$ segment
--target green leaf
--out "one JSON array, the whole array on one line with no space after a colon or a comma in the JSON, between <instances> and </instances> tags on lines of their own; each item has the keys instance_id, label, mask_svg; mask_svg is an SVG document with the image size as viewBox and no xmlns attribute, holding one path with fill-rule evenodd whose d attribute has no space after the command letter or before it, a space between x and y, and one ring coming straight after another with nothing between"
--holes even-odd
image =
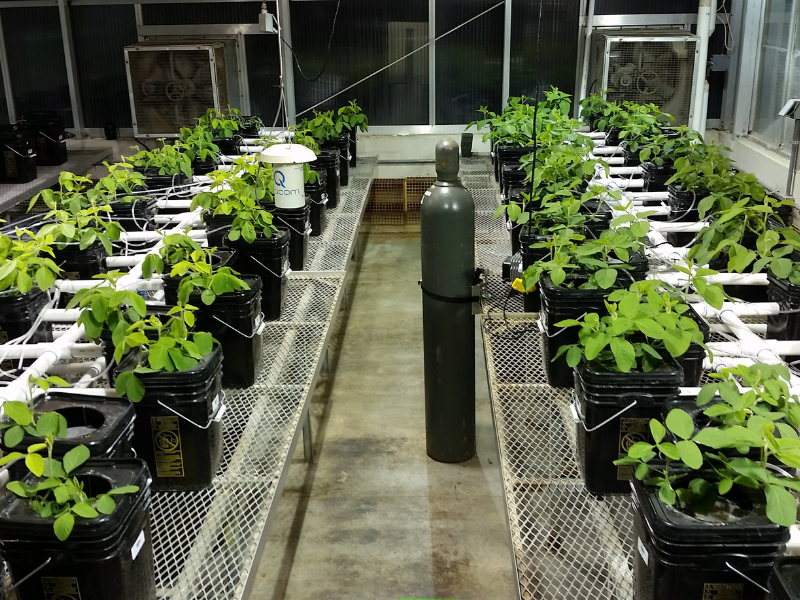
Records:
<instances>
[{"instance_id":1,"label":"green leaf","mask_svg":"<svg viewBox=\"0 0 800 600\"><path fill-rule=\"evenodd\" d=\"M630 319L635 319L639 311L639 299L638 295L634 293L631 293L627 295L619 302L618 307L619 312Z\"/></svg>"},{"instance_id":2,"label":"green leaf","mask_svg":"<svg viewBox=\"0 0 800 600\"><path fill-rule=\"evenodd\" d=\"M10 452L3 456L0 460L0 466L3 466L13 461L19 460L25 456L25 455L19 452Z\"/></svg>"},{"instance_id":3,"label":"green leaf","mask_svg":"<svg viewBox=\"0 0 800 600\"><path fill-rule=\"evenodd\" d=\"M102 494L97 497L95 508L99 513L108 515L113 513L116 506L116 503L112 496L106 494Z\"/></svg>"},{"instance_id":4,"label":"green leaf","mask_svg":"<svg viewBox=\"0 0 800 600\"><path fill-rule=\"evenodd\" d=\"M787 527L794 525L797 517L797 506L794 496L784 488L778 485L771 484L765 487L765 491L767 503L766 512L769 519L776 524Z\"/></svg>"},{"instance_id":5,"label":"green leaf","mask_svg":"<svg viewBox=\"0 0 800 600\"><path fill-rule=\"evenodd\" d=\"M49 433L55 437L59 431L59 413L51 412L40 416L36 424L36 432L42 437L46 437Z\"/></svg>"},{"instance_id":6,"label":"green leaf","mask_svg":"<svg viewBox=\"0 0 800 600\"><path fill-rule=\"evenodd\" d=\"M610 347L613 355L614 355L617 366L621 372L629 372L635 364L635 349L631 343L624 339L615 337L610 339Z\"/></svg>"},{"instance_id":7,"label":"green leaf","mask_svg":"<svg viewBox=\"0 0 800 600\"><path fill-rule=\"evenodd\" d=\"M698 444L715 449L736 447L736 439L725 431L715 427L708 427L702 429L694 436L693 441Z\"/></svg>"},{"instance_id":8,"label":"green leaf","mask_svg":"<svg viewBox=\"0 0 800 600\"><path fill-rule=\"evenodd\" d=\"M209 354L213 349L214 340L213 336L209 333L203 332L198 332L193 335L193 340L197 347L200 353L204 356Z\"/></svg>"},{"instance_id":9,"label":"green leaf","mask_svg":"<svg viewBox=\"0 0 800 600\"><path fill-rule=\"evenodd\" d=\"M25 463L30 472L39 477L43 476L44 468L44 460L42 456L38 454L34 453L27 454L25 459Z\"/></svg>"},{"instance_id":10,"label":"green leaf","mask_svg":"<svg viewBox=\"0 0 800 600\"><path fill-rule=\"evenodd\" d=\"M611 288L614 284L617 278L617 270L612 268L608 268L597 271L594 275L595 280L600 288L605 289Z\"/></svg>"},{"instance_id":11,"label":"green leaf","mask_svg":"<svg viewBox=\"0 0 800 600\"><path fill-rule=\"evenodd\" d=\"M117 495L130 494L135 493L139 491L139 487L134 485L129 485L113 489L108 492L108 495L113 496Z\"/></svg>"},{"instance_id":12,"label":"green leaf","mask_svg":"<svg viewBox=\"0 0 800 600\"><path fill-rule=\"evenodd\" d=\"M718 490L719 494L724 495L728 493L732 488L733 484L733 480L728 478L720 480L718 486Z\"/></svg>"},{"instance_id":13,"label":"green leaf","mask_svg":"<svg viewBox=\"0 0 800 600\"><path fill-rule=\"evenodd\" d=\"M656 339L663 339L664 335L664 328L657 322L651 319L636 319L634 322L638 329L648 337Z\"/></svg>"},{"instance_id":14,"label":"green leaf","mask_svg":"<svg viewBox=\"0 0 800 600\"><path fill-rule=\"evenodd\" d=\"M11 491L15 494L20 497L26 498L28 494L27 493L27 489L24 483L19 481L10 481L6 486L7 489Z\"/></svg>"},{"instance_id":15,"label":"green leaf","mask_svg":"<svg viewBox=\"0 0 800 600\"><path fill-rule=\"evenodd\" d=\"M659 487L659 497L661 501L668 505L674 505L676 497L673 489L668 485L670 484L665 483Z\"/></svg>"},{"instance_id":16,"label":"green leaf","mask_svg":"<svg viewBox=\"0 0 800 600\"><path fill-rule=\"evenodd\" d=\"M216 294L210 289L207 289L202 292L201 297L202 302L207 305L211 305L216 298Z\"/></svg>"},{"instance_id":17,"label":"green leaf","mask_svg":"<svg viewBox=\"0 0 800 600\"><path fill-rule=\"evenodd\" d=\"M737 458L729 462L730 467L739 474L753 479L764 483L769 483L769 472L759 464L749 459L743 458Z\"/></svg>"},{"instance_id":18,"label":"green leaf","mask_svg":"<svg viewBox=\"0 0 800 600\"><path fill-rule=\"evenodd\" d=\"M708 384L702 387L698 393L696 402L698 406L703 406L707 404L716 396L718 387L717 384Z\"/></svg>"},{"instance_id":19,"label":"green leaf","mask_svg":"<svg viewBox=\"0 0 800 600\"><path fill-rule=\"evenodd\" d=\"M657 444L661 442L665 438L666 430L663 425L659 421L655 419L651 419L649 425L652 437Z\"/></svg>"},{"instance_id":20,"label":"green leaf","mask_svg":"<svg viewBox=\"0 0 800 600\"><path fill-rule=\"evenodd\" d=\"M632 458L639 459L645 456L653 450L653 446L645 442L634 442L628 450L628 456Z\"/></svg>"},{"instance_id":21,"label":"green leaf","mask_svg":"<svg viewBox=\"0 0 800 600\"><path fill-rule=\"evenodd\" d=\"M7 401L2 405L6 416L13 420L16 423L23 426L32 424L33 419L29 408L24 402L16 401Z\"/></svg>"},{"instance_id":22,"label":"green leaf","mask_svg":"<svg viewBox=\"0 0 800 600\"><path fill-rule=\"evenodd\" d=\"M90 456L90 452L88 448L82 444L73 448L64 455L63 460L63 465L66 473L70 473L83 464Z\"/></svg>"},{"instance_id":23,"label":"green leaf","mask_svg":"<svg viewBox=\"0 0 800 600\"><path fill-rule=\"evenodd\" d=\"M680 460L680 453L676 446L671 443L667 442L658 444L658 449L666 456L673 460Z\"/></svg>"},{"instance_id":24,"label":"green leaf","mask_svg":"<svg viewBox=\"0 0 800 600\"><path fill-rule=\"evenodd\" d=\"M54 532L59 540L64 541L68 538L71 533L74 526L74 518L71 512L65 512L54 521Z\"/></svg>"},{"instance_id":25,"label":"green leaf","mask_svg":"<svg viewBox=\"0 0 800 600\"><path fill-rule=\"evenodd\" d=\"M608 344L609 338L607 334L600 332L596 332L585 342L585 355L588 360L594 360L598 355L606 346Z\"/></svg>"},{"instance_id":26,"label":"green leaf","mask_svg":"<svg viewBox=\"0 0 800 600\"><path fill-rule=\"evenodd\" d=\"M694 423L690 415L681 409L672 409L668 414L666 420L666 427L674 434L684 440L689 440L694 432Z\"/></svg>"},{"instance_id":27,"label":"green leaf","mask_svg":"<svg viewBox=\"0 0 800 600\"><path fill-rule=\"evenodd\" d=\"M21 426L16 425L5 431L4 437L4 443L7 448L14 448L23 441L24 435L24 431Z\"/></svg>"},{"instance_id":28,"label":"green leaf","mask_svg":"<svg viewBox=\"0 0 800 600\"><path fill-rule=\"evenodd\" d=\"M145 387L137 377L132 374L126 385L126 394L129 399L134 402L138 402L143 399L145 392Z\"/></svg>"},{"instance_id":29,"label":"green leaf","mask_svg":"<svg viewBox=\"0 0 800 600\"><path fill-rule=\"evenodd\" d=\"M703 457L697 445L691 441L683 440L677 442L676 446L680 454L680 460L692 469L698 469L702 467L703 463Z\"/></svg>"},{"instance_id":30,"label":"green leaf","mask_svg":"<svg viewBox=\"0 0 800 600\"><path fill-rule=\"evenodd\" d=\"M94 508L87 504L82 502L78 502L72 507L72 511L84 518L94 518L100 515L98 513Z\"/></svg>"}]
</instances>

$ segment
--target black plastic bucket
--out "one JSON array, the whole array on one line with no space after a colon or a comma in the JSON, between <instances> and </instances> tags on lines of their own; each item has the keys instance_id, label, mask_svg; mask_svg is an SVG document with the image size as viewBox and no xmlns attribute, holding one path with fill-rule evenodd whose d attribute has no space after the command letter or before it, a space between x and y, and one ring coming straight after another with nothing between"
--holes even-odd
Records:
<instances>
[{"instance_id":1,"label":"black plastic bucket","mask_svg":"<svg viewBox=\"0 0 800 600\"><path fill-rule=\"evenodd\" d=\"M344 187L349 185L349 145L350 147L349 134L343 131L339 137L330 139L322 144L320 148L335 148L339 150L340 154L339 158L340 170L340 185Z\"/></svg>"},{"instance_id":2,"label":"black plastic bucket","mask_svg":"<svg viewBox=\"0 0 800 600\"><path fill-rule=\"evenodd\" d=\"M134 445L137 455L147 462L153 478L153 489L161 491L194 491L204 489L211 485L221 460L222 450L222 430L221 419L225 409L221 388L222 350L217 344L212 352L201 359L198 365L185 371L136 374L145 388L145 396L135 406L136 415ZM132 353L125 356L116 370L117 375L136 366Z\"/></svg>"},{"instance_id":3,"label":"black plastic bucket","mask_svg":"<svg viewBox=\"0 0 800 600\"><path fill-rule=\"evenodd\" d=\"M130 232L151 230L155 230L154 218L158 211L157 206L158 202L155 198L144 197L137 198L129 202L116 201L108 204L112 211L106 214L108 219L118 222L125 231Z\"/></svg>"},{"instance_id":4,"label":"black plastic bucket","mask_svg":"<svg viewBox=\"0 0 800 600\"><path fill-rule=\"evenodd\" d=\"M8 564L14 582L32 575L15 590L19 600L155 600L156 594L149 512L150 496L148 467L141 459L95 460L86 462L74 473L85 485L84 490L91 496L128 485L137 485L138 493L115 496L116 507L113 513L92 519L77 518L70 537L62 543L54 536L53 520L40 518L29 506L27 501L7 491L0 499L0 554ZM51 563L41 568L49 558Z\"/></svg>"},{"instance_id":5,"label":"black plastic bucket","mask_svg":"<svg viewBox=\"0 0 800 600\"><path fill-rule=\"evenodd\" d=\"M328 201L327 192L327 171L319 172L320 180L314 182L305 184L305 192L310 201L310 218L311 228L310 237L316 237L321 236L324 232L327 223L326 214L326 206Z\"/></svg>"},{"instance_id":6,"label":"black plastic bucket","mask_svg":"<svg viewBox=\"0 0 800 600\"><path fill-rule=\"evenodd\" d=\"M502 183L501 176L503 164L510 162L519 162L522 157L532 153L534 150L534 145L526 146L513 146L500 144L494 146L495 158L495 180Z\"/></svg>"},{"instance_id":7,"label":"black plastic bucket","mask_svg":"<svg viewBox=\"0 0 800 600\"><path fill-rule=\"evenodd\" d=\"M8 125L0 125L0 149L3 159L0 165L0 183L27 183L37 178L36 136L34 132L25 121Z\"/></svg>"},{"instance_id":8,"label":"black plastic bucket","mask_svg":"<svg viewBox=\"0 0 800 600\"><path fill-rule=\"evenodd\" d=\"M261 295L261 309L267 322L280 319L286 296L289 265L288 253L290 236L288 230L280 229L269 238L259 237L251 244L241 239L235 241L225 240L226 246L236 249L237 253L237 271L260 276L262 282Z\"/></svg>"},{"instance_id":9,"label":"black plastic bucket","mask_svg":"<svg viewBox=\"0 0 800 600\"><path fill-rule=\"evenodd\" d=\"M610 127L607 131L605 142L605 146L614 147L619 146L621 142L619 135L620 133L620 129L615 127Z\"/></svg>"},{"instance_id":10,"label":"black plastic bucket","mask_svg":"<svg viewBox=\"0 0 800 600\"><path fill-rule=\"evenodd\" d=\"M198 157L191 162L193 175L206 175L214 170L218 169L218 164L215 158L211 157L205 160L202 160Z\"/></svg>"},{"instance_id":11,"label":"black plastic bucket","mask_svg":"<svg viewBox=\"0 0 800 600\"><path fill-rule=\"evenodd\" d=\"M684 381L683 385L686 387L698 387L703 374L703 362L706 357L706 352L702 346L696 342L692 342L689 346L688 350L682 355L676 358L677 363L681 366L684 374ZM692 306L689 306L689 310L683 315L694 320L698 325L699 330L703 334L703 338L707 343L710 333L710 327L703 318L699 316Z\"/></svg>"},{"instance_id":12,"label":"black plastic bucket","mask_svg":"<svg viewBox=\"0 0 800 600\"><path fill-rule=\"evenodd\" d=\"M796 285L787 280L781 280L768 273L767 297L769 301L778 303L783 314L767 316L767 339L784 340L800 340L800 312L787 312L791 311L800 311L800 285ZM784 357L787 362L792 362L800 359L797 355Z\"/></svg>"},{"instance_id":13,"label":"black plastic bucket","mask_svg":"<svg viewBox=\"0 0 800 600\"><path fill-rule=\"evenodd\" d=\"M668 191L668 187L666 183L676 172L675 166L669 162L659 166L652 162L647 161L640 164L643 171L644 187L644 191L651 192L661 192Z\"/></svg>"},{"instance_id":14,"label":"black plastic bucket","mask_svg":"<svg viewBox=\"0 0 800 600\"><path fill-rule=\"evenodd\" d=\"M25 294L19 294L14 290L0 291L0 344L5 343L9 340L23 336L33 327L34 323L48 301L47 294L39 289L34 287L31 291ZM28 342L29 344L53 342L52 330L52 322L42 322Z\"/></svg>"},{"instance_id":15,"label":"black plastic bucket","mask_svg":"<svg viewBox=\"0 0 800 600\"><path fill-rule=\"evenodd\" d=\"M211 333L219 343L224 356L230 357L222 365L222 382L225 387L248 387L254 384L262 364L262 338L258 332L261 322L261 277L242 275L241 278L249 285L250 289L220 294L211 305L203 304L199 291L192 294L189 303L197 307L195 330ZM164 278L165 301L169 305L176 304L180 278Z\"/></svg>"},{"instance_id":16,"label":"black plastic bucket","mask_svg":"<svg viewBox=\"0 0 800 600\"><path fill-rule=\"evenodd\" d=\"M503 162L501 174L501 179L502 191L504 198L510 198L510 188L522 186L523 182L527 175L525 171L523 170L520 162L517 161Z\"/></svg>"},{"instance_id":17,"label":"black plastic bucket","mask_svg":"<svg viewBox=\"0 0 800 600\"><path fill-rule=\"evenodd\" d=\"M325 148L320 150L316 160L309 164L313 170L326 170L327 174L326 191L327 189L328 201L327 208L332 209L338 206L340 198L340 154L338 148Z\"/></svg>"},{"instance_id":18,"label":"black plastic bucket","mask_svg":"<svg viewBox=\"0 0 800 600\"><path fill-rule=\"evenodd\" d=\"M672 600L676 598L699 599L711 598L716 599L766 600L769 596L764 590L774 562L783 552L790 535L788 528L776 526L766 518L763 498L748 495L737 487L725 497L744 515L726 522L695 518L661 502L656 487L646 488L639 480L632 479L632 501L634 512L634 597L638 600Z\"/></svg>"},{"instance_id":19,"label":"black plastic bucket","mask_svg":"<svg viewBox=\"0 0 800 600\"><path fill-rule=\"evenodd\" d=\"M233 136L229 138L214 138L213 142L219 149L221 154L231 156L236 156L241 154L239 147L247 143L241 132L234 132Z\"/></svg>"},{"instance_id":20,"label":"black plastic bucket","mask_svg":"<svg viewBox=\"0 0 800 600\"><path fill-rule=\"evenodd\" d=\"M570 288L554 285L548 274L544 274L540 281L541 304L540 319L545 333L541 336L543 360L548 383L554 387L569 388L573 386L573 370L567 364L565 354L553 361L560 346L577 343L580 327L559 328L554 324L566 319L576 319L587 313L597 312L601 317L607 313L604 300L612 290L594 289L580 290L576 286L588 280L586 276L573 277L576 287Z\"/></svg>"},{"instance_id":21,"label":"black plastic bucket","mask_svg":"<svg viewBox=\"0 0 800 600\"><path fill-rule=\"evenodd\" d=\"M668 220L674 222L697 222L699 219L699 214L697 206L700 200L693 191L685 191L679 185L671 184L665 188L669 194L667 202L670 212ZM666 236L667 241L672 245L678 247L682 247L691 243L698 234L694 232L669 232Z\"/></svg>"},{"instance_id":22,"label":"black plastic bucket","mask_svg":"<svg viewBox=\"0 0 800 600\"><path fill-rule=\"evenodd\" d=\"M213 216L211 212L203 212L203 218L207 232L207 239L209 247L219 247L223 246L225 238L231 228L236 215L219 215Z\"/></svg>"},{"instance_id":23,"label":"black plastic bucket","mask_svg":"<svg viewBox=\"0 0 800 600\"><path fill-rule=\"evenodd\" d=\"M461 136L461 156L467 158L471 157L472 155L473 137L472 133L463 132Z\"/></svg>"},{"instance_id":24,"label":"black plastic bucket","mask_svg":"<svg viewBox=\"0 0 800 600\"><path fill-rule=\"evenodd\" d=\"M68 156L64 118L53 111L27 112L22 119L34 130L36 139L36 158L38 166L58 166L68 161Z\"/></svg>"},{"instance_id":25,"label":"black plastic bucket","mask_svg":"<svg viewBox=\"0 0 800 600\"><path fill-rule=\"evenodd\" d=\"M133 457L132 443L135 414L133 404L126 399L107 398L86 394L61 393L52 389L48 394L34 401L33 411L38 414L57 412L66 419L68 428L66 438L55 438L52 457L59 459L79 444L88 447L92 459L117 459ZM2 442L3 452L18 451L23 453L28 446L41 442L42 438L26 435L16 447L8 447ZM19 461L9 468L12 475L27 473L27 469Z\"/></svg>"},{"instance_id":26,"label":"black plastic bucket","mask_svg":"<svg viewBox=\"0 0 800 600\"><path fill-rule=\"evenodd\" d=\"M81 251L78 243L66 245L64 249L54 248L55 262L63 269L62 278L74 280L79 279L86 280L91 279L95 276L106 272L105 260L108 255L102 243L98 241L91 246Z\"/></svg>"},{"instance_id":27,"label":"black plastic bucket","mask_svg":"<svg viewBox=\"0 0 800 600\"><path fill-rule=\"evenodd\" d=\"M275 226L288 229L290 235L289 250L289 266L294 271L304 271L307 260L309 239L311 228L310 220L311 206L311 199L306 195L306 206L298 208L272 208L273 220Z\"/></svg>"},{"instance_id":28,"label":"black plastic bucket","mask_svg":"<svg viewBox=\"0 0 800 600\"><path fill-rule=\"evenodd\" d=\"M771 594L772 600L800 600L800 557L794 556L789 556L776 559L768 584L768 588Z\"/></svg>"},{"instance_id":29,"label":"black plastic bucket","mask_svg":"<svg viewBox=\"0 0 800 600\"><path fill-rule=\"evenodd\" d=\"M622 150L622 154L624 161L625 166L632 167L640 166L642 163L639 157L639 153L630 151L627 146L623 146Z\"/></svg>"},{"instance_id":30,"label":"black plastic bucket","mask_svg":"<svg viewBox=\"0 0 800 600\"><path fill-rule=\"evenodd\" d=\"M357 128L355 128L350 131L350 144L349 148L350 152L350 167L354 169L357 165Z\"/></svg>"},{"instance_id":31,"label":"black plastic bucket","mask_svg":"<svg viewBox=\"0 0 800 600\"><path fill-rule=\"evenodd\" d=\"M605 202L594 199L590 199L583 203L579 210L580 214L586 215L590 219L585 223L587 237L599 238L603 232L608 230L611 222L616 215L610 205Z\"/></svg>"},{"instance_id":32,"label":"black plastic bucket","mask_svg":"<svg viewBox=\"0 0 800 600\"><path fill-rule=\"evenodd\" d=\"M158 168L149 167L145 168L141 167L135 167L135 170L145 175L145 184L148 191L159 191L164 193L173 188L178 188L185 187L192 183L192 178L187 176L183 173L169 174L161 175Z\"/></svg>"},{"instance_id":33,"label":"black plastic bucket","mask_svg":"<svg viewBox=\"0 0 800 600\"><path fill-rule=\"evenodd\" d=\"M531 244L547 241L549 236L536 234L529 226L523 226L519 231L520 250L523 271L538 261L543 260L548 254L547 248L530 248ZM539 312L541 308L541 296L538 285L536 289L523 295L524 312Z\"/></svg>"},{"instance_id":34,"label":"black plastic bucket","mask_svg":"<svg viewBox=\"0 0 800 600\"><path fill-rule=\"evenodd\" d=\"M582 361L574 370L577 455L579 468L587 490L595 495L626 494L631 490L628 481L633 476L633 466L616 466L612 462L624 456L633 443L651 441L649 419L660 418L664 401L678 394L683 380L682 368L670 357L666 357L664 364L651 372L616 373L603 370L594 362Z\"/></svg>"}]
</instances>

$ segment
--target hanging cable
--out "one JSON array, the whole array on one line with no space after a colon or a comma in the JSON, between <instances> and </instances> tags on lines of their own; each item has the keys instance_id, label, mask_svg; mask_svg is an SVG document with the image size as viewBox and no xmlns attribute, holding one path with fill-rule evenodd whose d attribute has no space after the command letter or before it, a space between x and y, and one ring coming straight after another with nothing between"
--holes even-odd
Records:
<instances>
[{"instance_id":1,"label":"hanging cable","mask_svg":"<svg viewBox=\"0 0 800 600\"><path fill-rule=\"evenodd\" d=\"M330 54L331 45L336 26L341 0L337 0L337 4L329 37L323 65L319 73L313 78L308 78L303 71L296 54L291 45L286 42L279 28L279 35L282 41L289 49L299 72L304 79L309 82L315 82L322 76L327 66Z\"/></svg>"}]
</instances>

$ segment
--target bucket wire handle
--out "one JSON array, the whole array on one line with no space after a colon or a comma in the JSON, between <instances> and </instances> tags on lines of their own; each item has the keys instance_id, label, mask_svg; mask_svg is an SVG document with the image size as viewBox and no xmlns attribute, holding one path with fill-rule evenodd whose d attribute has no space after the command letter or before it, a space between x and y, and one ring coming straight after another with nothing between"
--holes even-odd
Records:
<instances>
[{"instance_id":1,"label":"bucket wire handle","mask_svg":"<svg viewBox=\"0 0 800 600\"><path fill-rule=\"evenodd\" d=\"M552 335L543 330L542 331L547 337L552 339L553 338L559 335L569 328L565 327L561 327L559 331L553 334ZM577 320L587 315L588 313L589 312L585 312L576 319Z\"/></svg>"},{"instance_id":2,"label":"bucket wire handle","mask_svg":"<svg viewBox=\"0 0 800 600\"><path fill-rule=\"evenodd\" d=\"M208 423L204 426L198 424L181 413L168 406L160 400L157 401L160 406L166 410L172 413L196 427L203 430L207 430L214 422L219 422L224 414L226 407L224 403L225 394L222 390L223 400L220 405L215 414L210 417Z\"/></svg>"},{"instance_id":3,"label":"bucket wire handle","mask_svg":"<svg viewBox=\"0 0 800 600\"><path fill-rule=\"evenodd\" d=\"M52 138L43 132L41 131L36 132L54 143L64 143L64 145L67 141L66 138L62 140L56 140Z\"/></svg>"},{"instance_id":4,"label":"bucket wire handle","mask_svg":"<svg viewBox=\"0 0 800 600\"><path fill-rule=\"evenodd\" d=\"M291 270L288 264L285 271L280 275L277 274L252 255L250 258L274 276L280 278L289 274Z\"/></svg>"},{"instance_id":5,"label":"bucket wire handle","mask_svg":"<svg viewBox=\"0 0 800 600\"><path fill-rule=\"evenodd\" d=\"M262 311L257 319L254 328L254 332L249 335L243 333L228 323L219 318L217 315L213 315L213 318L224 325L240 335L246 338L250 339L254 337L258 334L258 330L264 321L264 316Z\"/></svg>"},{"instance_id":6,"label":"bucket wire handle","mask_svg":"<svg viewBox=\"0 0 800 600\"><path fill-rule=\"evenodd\" d=\"M761 585L745 574L734 567L728 562L726 560L725 564L729 569L740 576L744 579L764 592L769 595L772 593L766 588Z\"/></svg>"},{"instance_id":7,"label":"bucket wire handle","mask_svg":"<svg viewBox=\"0 0 800 600\"><path fill-rule=\"evenodd\" d=\"M284 225L290 229L294 231L300 235L305 235L309 233L310 231L310 224L307 220L306 225L307 226L305 231L301 231L297 229L290 224L286 222L282 222L281 224Z\"/></svg>"},{"instance_id":8,"label":"bucket wire handle","mask_svg":"<svg viewBox=\"0 0 800 600\"><path fill-rule=\"evenodd\" d=\"M574 412L583 427L587 433L593 432L603 427L617 418L638 404L638 400L634 400L631 404L621 410L604 421L594 427L591 428L587 428L583 415L579 413L576 391L573 388L572 395ZM652 395L645 393L632 393L623 393L620 397L631 396L642 396L652 398L654 397Z\"/></svg>"},{"instance_id":9,"label":"bucket wire handle","mask_svg":"<svg viewBox=\"0 0 800 600\"><path fill-rule=\"evenodd\" d=\"M10 587L8 591L12 591L14 590L48 565L52 561L52 557L48 557L44 562L28 574L19 580L12 586Z\"/></svg>"},{"instance_id":10,"label":"bucket wire handle","mask_svg":"<svg viewBox=\"0 0 800 600\"><path fill-rule=\"evenodd\" d=\"M26 158L35 158L38 154L34 153L26 155L20 153L10 146L6 144L4 144L4 146L15 154L21 157Z\"/></svg>"}]
</instances>

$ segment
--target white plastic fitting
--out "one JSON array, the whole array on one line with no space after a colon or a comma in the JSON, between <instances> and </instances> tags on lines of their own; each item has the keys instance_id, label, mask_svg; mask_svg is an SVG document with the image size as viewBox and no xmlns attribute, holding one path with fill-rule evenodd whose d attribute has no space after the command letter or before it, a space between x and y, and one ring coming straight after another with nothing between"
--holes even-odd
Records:
<instances>
[{"instance_id":1,"label":"white plastic fitting","mask_svg":"<svg viewBox=\"0 0 800 600\"><path fill-rule=\"evenodd\" d=\"M273 174L275 185L275 205L279 208L300 208L305 206L306 200L304 188L304 173L303 164L316 160L316 156L313 151L306 147L298 144L277 144L264 149L258 156L259 161L273 165Z\"/></svg>"}]
</instances>

